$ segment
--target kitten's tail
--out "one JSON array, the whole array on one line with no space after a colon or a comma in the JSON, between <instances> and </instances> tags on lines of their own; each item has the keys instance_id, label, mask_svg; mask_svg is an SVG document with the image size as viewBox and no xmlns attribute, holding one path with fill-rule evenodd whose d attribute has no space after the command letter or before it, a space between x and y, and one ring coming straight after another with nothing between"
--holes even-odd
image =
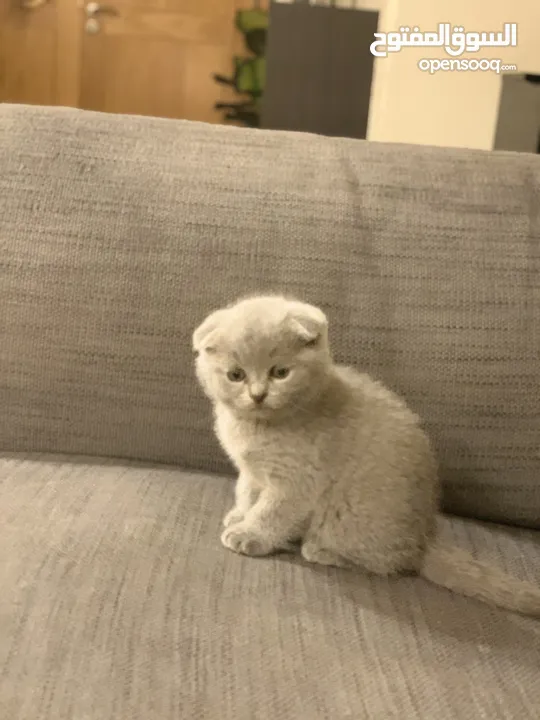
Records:
<instances>
[{"instance_id":1,"label":"kitten's tail","mask_svg":"<svg viewBox=\"0 0 540 720\"><path fill-rule=\"evenodd\" d=\"M427 549L419 574L431 582L457 593L478 599L490 604L518 613L540 619L540 586L513 577L503 570L484 562L478 561L468 552L454 547L445 547L435 544Z\"/></svg>"}]
</instances>

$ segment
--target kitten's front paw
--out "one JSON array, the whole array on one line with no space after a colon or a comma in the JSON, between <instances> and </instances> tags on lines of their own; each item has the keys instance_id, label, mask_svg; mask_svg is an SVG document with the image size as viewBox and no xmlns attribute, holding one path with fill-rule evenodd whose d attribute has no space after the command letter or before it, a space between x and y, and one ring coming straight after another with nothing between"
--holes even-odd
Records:
<instances>
[{"instance_id":1,"label":"kitten's front paw","mask_svg":"<svg viewBox=\"0 0 540 720\"><path fill-rule=\"evenodd\" d=\"M226 514L223 520L223 526L226 528L239 523L244 519L244 514L235 507Z\"/></svg>"},{"instance_id":2,"label":"kitten's front paw","mask_svg":"<svg viewBox=\"0 0 540 720\"><path fill-rule=\"evenodd\" d=\"M271 541L253 530L252 530L235 525L226 529L221 536L221 542L227 548L237 553L255 557L265 556L270 554L276 550Z\"/></svg>"}]
</instances>

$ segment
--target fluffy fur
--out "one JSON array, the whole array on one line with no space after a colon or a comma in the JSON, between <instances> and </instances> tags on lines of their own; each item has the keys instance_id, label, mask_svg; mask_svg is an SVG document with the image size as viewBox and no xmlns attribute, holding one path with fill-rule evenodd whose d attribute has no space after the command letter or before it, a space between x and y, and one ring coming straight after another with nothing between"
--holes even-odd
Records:
<instances>
[{"instance_id":1,"label":"fluffy fur","mask_svg":"<svg viewBox=\"0 0 540 720\"><path fill-rule=\"evenodd\" d=\"M225 518L222 542L230 550L252 556L263 556L281 550L294 550L299 542L303 558L310 562L343 567L358 566L374 574L417 573L444 587L520 613L540 617L540 589L479 562L461 550L437 546L435 531L439 497L436 460L419 420L400 397L365 374L333 363L329 347L327 318L319 308L280 296L250 297L211 314L193 333L197 378L214 407L216 432L221 444L238 469L235 505Z\"/></svg>"}]
</instances>

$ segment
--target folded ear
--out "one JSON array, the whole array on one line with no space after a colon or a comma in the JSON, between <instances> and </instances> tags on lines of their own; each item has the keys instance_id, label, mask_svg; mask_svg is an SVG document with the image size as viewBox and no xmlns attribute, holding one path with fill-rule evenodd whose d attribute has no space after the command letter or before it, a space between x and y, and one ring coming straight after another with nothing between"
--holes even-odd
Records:
<instances>
[{"instance_id":1,"label":"folded ear","mask_svg":"<svg viewBox=\"0 0 540 720\"><path fill-rule=\"evenodd\" d=\"M305 303L296 302L292 304L289 312L291 328L304 344L309 346L318 344L320 340L326 339L328 328L328 321L326 316L323 311L316 307Z\"/></svg>"},{"instance_id":2,"label":"folded ear","mask_svg":"<svg viewBox=\"0 0 540 720\"><path fill-rule=\"evenodd\" d=\"M197 353L204 349L211 351L213 342L215 341L217 334L223 320L226 311L222 309L211 313L194 332L192 338L192 342L193 350Z\"/></svg>"}]
</instances>

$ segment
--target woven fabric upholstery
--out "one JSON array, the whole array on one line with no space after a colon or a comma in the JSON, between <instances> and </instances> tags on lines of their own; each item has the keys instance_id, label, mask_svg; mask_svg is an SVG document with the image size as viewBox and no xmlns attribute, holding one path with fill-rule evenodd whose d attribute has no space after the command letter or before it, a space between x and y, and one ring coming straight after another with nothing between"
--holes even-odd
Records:
<instances>
[{"instance_id":1,"label":"woven fabric upholstery","mask_svg":"<svg viewBox=\"0 0 540 720\"><path fill-rule=\"evenodd\" d=\"M207 312L249 291L285 290L322 307L329 314L335 358L370 372L401 393L424 418L439 453L447 509L451 512L540 528L540 334L540 160L537 156L397 145L210 126L155 119L3 105L0 116L0 450L80 453L179 463L185 467L224 472L230 470L213 436L209 408L193 379L190 334Z\"/></svg>"},{"instance_id":2,"label":"woven fabric upholstery","mask_svg":"<svg viewBox=\"0 0 540 720\"><path fill-rule=\"evenodd\" d=\"M221 518L232 501L231 484L222 478L148 467L57 458L7 457L0 461L0 717L11 720L468 720L537 720L540 691L540 624L452 594L415 577L388 581L351 571L309 566L290 556L263 559L243 558L219 546ZM540 583L540 532L484 526L470 520L443 520L440 533L520 576Z\"/></svg>"}]
</instances>

